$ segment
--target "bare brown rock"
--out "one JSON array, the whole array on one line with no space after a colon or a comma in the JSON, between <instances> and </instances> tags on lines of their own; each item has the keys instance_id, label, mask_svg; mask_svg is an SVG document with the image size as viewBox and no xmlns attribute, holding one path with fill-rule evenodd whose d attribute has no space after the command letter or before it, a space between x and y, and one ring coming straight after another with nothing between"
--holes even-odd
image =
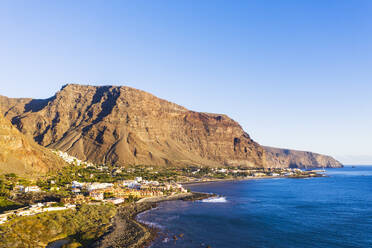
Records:
<instances>
[{"instance_id":1,"label":"bare brown rock","mask_svg":"<svg viewBox=\"0 0 372 248\"><path fill-rule=\"evenodd\" d=\"M158 98L148 93L128 87L104 86L100 87L76 85L65 85L53 98L42 100L0 98L3 112L22 133L33 136L39 144L64 151L83 160L87 160L99 163L163 165L239 165L255 167L261 167L265 165L265 156L264 149L250 138L237 122L224 115L194 112L183 107Z\"/></svg>"},{"instance_id":2,"label":"bare brown rock","mask_svg":"<svg viewBox=\"0 0 372 248\"><path fill-rule=\"evenodd\" d=\"M0 111L23 133L33 137L35 141L44 146L64 151L83 160L87 160L97 163L111 163L121 165L132 165L136 164L153 165L180 165L233 166L262 167L288 167L297 164L301 167L314 166L327 166L330 160L314 155L296 153L296 159L288 157L283 152L279 158L272 152L264 148L250 138L237 122L225 115L195 112L142 91L128 87L106 86L85 86L73 84L64 86L55 96L45 100L25 99L13 99L0 96ZM314 163L314 159L319 163Z\"/></svg>"},{"instance_id":3,"label":"bare brown rock","mask_svg":"<svg viewBox=\"0 0 372 248\"><path fill-rule=\"evenodd\" d=\"M35 143L33 140L26 137L21 133L6 119L0 113L0 173L16 173L22 175L31 176L38 175L38 173L44 173L59 168L64 165L64 162L47 149Z\"/></svg>"},{"instance_id":4,"label":"bare brown rock","mask_svg":"<svg viewBox=\"0 0 372 248\"><path fill-rule=\"evenodd\" d=\"M286 167L295 168L315 168L319 167L334 168L342 167L342 164L340 162L329 156L319 154L311 152L293 150L277 148L269 147L264 147L266 151L266 156L268 165L272 168L288 168Z\"/></svg>"}]
</instances>

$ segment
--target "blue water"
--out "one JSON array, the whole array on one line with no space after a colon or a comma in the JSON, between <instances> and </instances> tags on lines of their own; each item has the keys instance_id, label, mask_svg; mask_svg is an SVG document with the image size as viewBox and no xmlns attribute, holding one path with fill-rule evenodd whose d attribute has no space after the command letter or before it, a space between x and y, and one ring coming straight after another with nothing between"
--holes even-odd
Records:
<instances>
[{"instance_id":1,"label":"blue water","mask_svg":"<svg viewBox=\"0 0 372 248\"><path fill-rule=\"evenodd\" d=\"M215 202L189 202L177 201L161 203L158 208L141 214L139 219L148 223L152 223L160 228L160 237L153 243L152 248L171 247L224 247L261 247L290 248L323 247L327 248L338 247L372 247L372 167L358 166L356 168L346 167L342 169L330 169L326 171L330 177L306 179L270 179L213 183L188 186L191 190L203 192L212 192L224 196ZM182 233L184 237L178 237ZM178 236L175 241L174 235Z\"/></svg>"}]
</instances>

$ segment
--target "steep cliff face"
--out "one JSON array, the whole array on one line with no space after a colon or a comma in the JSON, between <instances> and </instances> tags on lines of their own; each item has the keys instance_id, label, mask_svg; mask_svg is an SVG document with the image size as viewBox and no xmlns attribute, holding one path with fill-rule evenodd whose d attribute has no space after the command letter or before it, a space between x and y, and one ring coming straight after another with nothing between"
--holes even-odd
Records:
<instances>
[{"instance_id":1,"label":"steep cliff face","mask_svg":"<svg viewBox=\"0 0 372 248\"><path fill-rule=\"evenodd\" d=\"M44 100L20 99L11 99L4 97L0 97L1 110L21 132L32 137L41 145L65 151L79 159L92 161L98 163L163 165L240 165L254 167L262 167L266 165L265 150L245 133L239 124L228 117L224 115L194 112L183 107L158 98L148 93L128 87L102 86L103 87L85 86L71 84L63 87L54 97Z\"/></svg>"},{"instance_id":2,"label":"steep cliff face","mask_svg":"<svg viewBox=\"0 0 372 248\"><path fill-rule=\"evenodd\" d=\"M302 151L291 150L278 148L268 147L264 147L266 151L267 166L273 168L315 168L319 167L334 168L342 167L342 164L340 162L329 156L319 154L310 152Z\"/></svg>"},{"instance_id":3,"label":"steep cliff face","mask_svg":"<svg viewBox=\"0 0 372 248\"><path fill-rule=\"evenodd\" d=\"M156 165L202 165L221 166L225 165L234 166L238 165L252 167L298 167L302 168L317 167L341 167L342 165L331 157L313 153L260 146L245 133L239 124L225 115L194 112L183 107L158 98L148 93L128 87L104 86L99 87L70 84L65 86L50 99L38 100L27 98L14 99L0 96L0 110L21 132L29 137L33 137L40 145L64 151L83 160L87 160L97 163L111 163L123 165L133 164Z\"/></svg>"},{"instance_id":4,"label":"steep cliff face","mask_svg":"<svg viewBox=\"0 0 372 248\"><path fill-rule=\"evenodd\" d=\"M44 173L59 168L64 165L64 162L47 149L36 144L33 140L26 137L21 133L6 119L0 113L0 173L14 173L31 176L40 173Z\"/></svg>"}]
</instances>

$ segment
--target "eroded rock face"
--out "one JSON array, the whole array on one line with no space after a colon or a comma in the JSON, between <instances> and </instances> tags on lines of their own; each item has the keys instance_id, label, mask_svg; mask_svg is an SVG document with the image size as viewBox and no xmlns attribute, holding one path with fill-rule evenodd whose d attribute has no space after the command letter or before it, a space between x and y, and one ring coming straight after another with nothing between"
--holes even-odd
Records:
<instances>
[{"instance_id":1,"label":"eroded rock face","mask_svg":"<svg viewBox=\"0 0 372 248\"><path fill-rule=\"evenodd\" d=\"M54 97L44 100L20 99L11 99L0 96L1 110L21 132L32 137L41 145L65 151L79 159L92 161L98 163L161 165L240 165L254 167L262 167L266 165L265 150L245 133L239 124L225 115L194 112L183 107L158 98L148 93L128 87L103 86L99 87L70 84L63 87Z\"/></svg>"},{"instance_id":2,"label":"eroded rock face","mask_svg":"<svg viewBox=\"0 0 372 248\"><path fill-rule=\"evenodd\" d=\"M11 172L23 175L37 175L37 173L44 173L59 168L64 165L64 162L47 149L36 144L33 140L26 137L21 133L6 119L0 113L0 173L11 173Z\"/></svg>"},{"instance_id":3,"label":"eroded rock face","mask_svg":"<svg viewBox=\"0 0 372 248\"><path fill-rule=\"evenodd\" d=\"M38 100L26 98L14 99L0 96L0 111L25 135L33 137L35 141L44 146L64 151L83 160L87 160L97 163L112 163L122 165L134 164L153 165L195 165L265 167L298 167L302 168L317 167L341 167L342 165L331 157L313 153L260 146L245 133L239 124L225 115L195 112L173 103L158 98L148 93L128 87L104 86L99 87L71 84L65 86L51 98L43 100Z\"/></svg>"},{"instance_id":4,"label":"eroded rock face","mask_svg":"<svg viewBox=\"0 0 372 248\"><path fill-rule=\"evenodd\" d=\"M321 167L332 168L338 168L343 166L340 162L329 156L319 154L310 152L291 150L278 148L268 147L264 147L266 151L266 155L267 161L268 166L272 168L288 168L286 167L295 168L317 168Z\"/></svg>"}]
</instances>

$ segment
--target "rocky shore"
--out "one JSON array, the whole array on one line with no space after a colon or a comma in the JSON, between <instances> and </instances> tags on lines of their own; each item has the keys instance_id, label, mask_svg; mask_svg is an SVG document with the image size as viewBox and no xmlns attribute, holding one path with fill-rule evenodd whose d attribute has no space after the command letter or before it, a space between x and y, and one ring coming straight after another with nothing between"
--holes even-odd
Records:
<instances>
[{"instance_id":1,"label":"rocky shore","mask_svg":"<svg viewBox=\"0 0 372 248\"><path fill-rule=\"evenodd\" d=\"M105 234L92 246L95 248L119 248L123 247L132 248L136 248L145 247L150 244L152 240L156 237L157 230L136 221L135 216L142 212L150 209L156 207L157 203L164 201L179 200L191 201L204 199L213 196L210 194L194 192L189 192L171 196L161 197L155 197L145 198L135 203L127 205L123 205L118 208L117 213L113 219L112 225L106 234Z\"/></svg>"},{"instance_id":2,"label":"rocky shore","mask_svg":"<svg viewBox=\"0 0 372 248\"><path fill-rule=\"evenodd\" d=\"M124 247L133 248L146 247L147 242L151 241L155 234L155 230L147 227L140 223L135 220L135 216L139 213L150 209L155 207L156 203L131 203L133 204L120 206L117 210L117 213L112 221L112 225L109 229L107 233L103 235L103 237L94 244L93 247L98 248L110 247L115 248Z\"/></svg>"},{"instance_id":3,"label":"rocky shore","mask_svg":"<svg viewBox=\"0 0 372 248\"><path fill-rule=\"evenodd\" d=\"M181 200L190 201L200 200L203 199L213 196L212 194L203 193L197 192L189 192L185 193L182 193L174 195L169 196L151 197L144 198L138 201L137 203L157 203L165 201Z\"/></svg>"}]
</instances>

